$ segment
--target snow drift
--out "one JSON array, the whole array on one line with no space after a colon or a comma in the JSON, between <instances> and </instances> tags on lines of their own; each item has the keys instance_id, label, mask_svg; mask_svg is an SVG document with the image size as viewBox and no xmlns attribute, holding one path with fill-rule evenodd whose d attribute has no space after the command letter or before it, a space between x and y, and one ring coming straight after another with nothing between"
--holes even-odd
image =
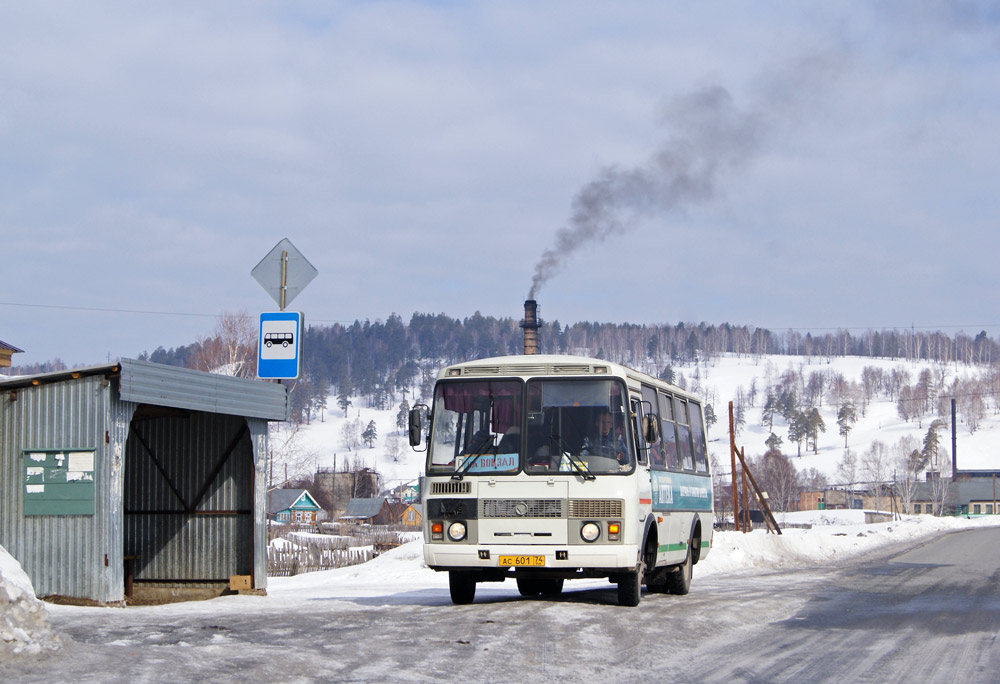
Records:
<instances>
[{"instance_id":1,"label":"snow drift","mask_svg":"<svg viewBox=\"0 0 1000 684\"><path fill-rule=\"evenodd\" d=\"M0 545L0 662L22 655L36 655L46 651L54 651L61 645L58 636L51 627L45 607L36 597L30 581L18 562Z\"/></svg>"}]
</instances>

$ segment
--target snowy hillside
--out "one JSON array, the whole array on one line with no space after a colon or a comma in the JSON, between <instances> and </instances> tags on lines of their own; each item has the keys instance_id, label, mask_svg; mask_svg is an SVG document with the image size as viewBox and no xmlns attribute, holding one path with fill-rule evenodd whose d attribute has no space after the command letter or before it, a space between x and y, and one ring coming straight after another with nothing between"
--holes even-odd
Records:
<instances>
[{"instance_id":1,"label":"snowy hillside","mask_svg":"<svg viewBox=\"0 0 1000 684\"><path fill-rule=\"evenodd\" d=\"M746 448L747 457L755 457L767 450L768 429L763 423L762 414L768 388L793 387L802 401L810 381L825 387L813 401L826 427L819 433L815 451L803 441L801 451L788 435L789 424L779 416L774 419L773 432L782 438L781 450L800 471L812 468L825 475L832 484L837 482L837 469L845 449L845 438L839 434L837 415L840 406L829 384L839 377L856 407L857 418L847 437L847 445L859 458L877 440L891 450L907 436L918 449L937 413L933 395L929 411L906 422L899 415L896 395L884 388L872 391L866 401L863 376L867 367L870 381L873 371L904 378L909 386L915 385L922 371L928 371L944 396L956 380L983 379L990 371L989 367L855 357L727 356L675 367L675 381L698 394L713 406L719 421L708 430L710 452L726 470L729 461L728 402L743 403L745 423L737 436L737 444ZM396 424L401 396L390 410L366 409L364 397L354 397L346 415L336 404L336 398L331 396L322 421L316 416L294 439L293 467L308 473L320 467L343 469L349 463L377 469L388 487L417 479L423 467L423 454L415 452L406 443L406 434ZM988 401L974 433L960 413L958 431L958 466L963 469L1000 469L1000 456L993 447L1000 439L1000 421L994 401ZM363 444L349 450L345 444L344 424L354 420L362 431L374 420L377 434L373 449ZM938 431L942 452L951 455L950 425ZM286 438L279 432L271 437L276 446ZM416 400L409 394L406 399L412 404Z\"/></svg>"}]
</instances>

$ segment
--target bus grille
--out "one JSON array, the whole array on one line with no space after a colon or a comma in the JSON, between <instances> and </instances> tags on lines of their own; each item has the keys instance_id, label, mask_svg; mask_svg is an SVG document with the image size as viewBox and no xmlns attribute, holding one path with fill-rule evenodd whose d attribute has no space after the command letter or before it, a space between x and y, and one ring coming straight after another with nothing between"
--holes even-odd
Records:
<instances>
[{"instance_id":1,"label":"bus grille","mask_svg":"<svg viewBox=\"0 0 1000 684\"><path fill-rule=\"evenodd\" d=\"M431 483L431 494L467 494L471 493L471 483L467 481L450 481L446 482L435 482Z\"/></svg>"},{"instance_id":2,"label":"bus grille","mask_svg":"<svg viewBox=\"0 0 1000 684\"><path fill-rule=\"evenodd\" d=\"M565 518L565 501L560 499L480 499L480 518Z\"/></svg>"},{"instance_id":3,"label":"bus grille","mask_svg":"<svg viewBox=\"0 0 1000 684\"><path fill-rule=\"evenodd\" d=\"M586 499L574 499L569 501L569 518L579 519L588 518L621 518L623 514L623 500Z\"/></svg>"}]
</instances>

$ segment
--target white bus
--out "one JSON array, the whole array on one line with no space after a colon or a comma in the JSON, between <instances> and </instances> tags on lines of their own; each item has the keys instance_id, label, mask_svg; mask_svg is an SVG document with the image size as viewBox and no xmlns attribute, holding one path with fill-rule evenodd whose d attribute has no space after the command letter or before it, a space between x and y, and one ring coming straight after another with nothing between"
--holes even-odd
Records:
<instances>
[{"instance_id":1,"label":"white bus","mask_svg":"<svg viewBox=\"0 0 1000 684\"><path fill-rule=\"evenodd\" d=\"M709 552L712 540L713 502L702 407L698 397L648 375L603 360L570 356L531 355L494 358L456 364L440 371L427 431L419 408L410 413L410 443L416 447L426 442L426 476L422 491L425 564L434 570L449 572L451 598L456 605L473 602L477 583L514 579L523 596L560 594L565 579L604 577L616 584L619 605L637 606L643 584L649 592L687 594L694 565Z\"/></svg>"}]
</instances>

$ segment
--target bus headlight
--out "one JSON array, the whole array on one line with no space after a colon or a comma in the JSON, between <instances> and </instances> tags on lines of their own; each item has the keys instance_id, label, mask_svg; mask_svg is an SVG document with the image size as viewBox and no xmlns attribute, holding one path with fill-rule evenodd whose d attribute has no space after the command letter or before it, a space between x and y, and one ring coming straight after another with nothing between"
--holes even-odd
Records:
<instances>
[{"instance_id":1,"label":"bus headlight","mask_svg":"<svg viewBox=\"0 0 1000 684\"><path fill-rule=\"evenodd\" d=\"M448 536L453 541L460 541L466 537L466 527L464 523L460 522L453 522L448 528Z\"/></svg>"},{"instance_id":2,"label":"bus headlight","mask_svg":"<svg viewBox=\"0 0 1000 684\"><path fill-rule=\"evenodd\" d=\"M597 523L591 522L587 522L582 527L580 533L582 538L587 542L595 542L600 536L600 527Z\"/></svg>"}]
</instances>

